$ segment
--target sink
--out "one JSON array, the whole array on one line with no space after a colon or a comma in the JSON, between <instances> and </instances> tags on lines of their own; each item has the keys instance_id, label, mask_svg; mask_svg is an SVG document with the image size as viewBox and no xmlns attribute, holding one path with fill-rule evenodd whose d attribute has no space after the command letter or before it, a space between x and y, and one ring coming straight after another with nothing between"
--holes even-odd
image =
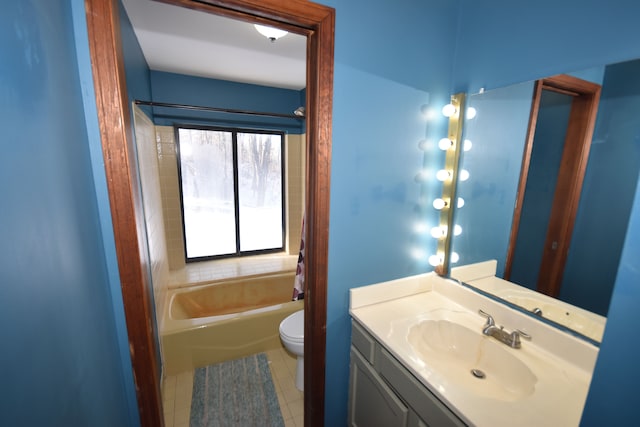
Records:
<instances>
[{"instance_id":1,"label":"sink","mask_svg":"<svg viewBox=\"0 0 640 427\"><path fill-rule=\"evenodd\" d=\"M512 352L522 351L510 348L490 337L482 335L481 331L475 331L453 321L447 320L424 320L409 328L408 341L415 354L424 364L429 366L436 372L449 380L457 386L480 397L504 401L516 401L528 397L534 392L538 377Z\"/></svg>"}]
</instances>

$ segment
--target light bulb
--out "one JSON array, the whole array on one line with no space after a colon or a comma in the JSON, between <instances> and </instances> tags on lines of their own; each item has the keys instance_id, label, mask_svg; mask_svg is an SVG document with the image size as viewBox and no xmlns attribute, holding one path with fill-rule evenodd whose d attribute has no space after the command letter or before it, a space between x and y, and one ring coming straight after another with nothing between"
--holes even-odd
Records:
<instances>
[{"instance_id":1,"label":"light bulb","mask_svg":"<svg viewBox=\"0 0 640 427\"><path fill-rule=\"evenodd\" d=\"M463 151L467 151L471 150L472 146L472 141L467 139L465 139L463 145Z\"/></svg>"},{"instance_id":2,"label":"light bulb","mask_svg":"<svg viewBox=\"0 0 640 427\"><path fill-rule=\"evenodd\" d=\"M466 118L468 119L472 119L476 116L477 112L475 108L471 107L469 107L468 109L467 107Z\"/></svg>"},{"instance_id":3,"label":"light bulb","mask_svg":"<svg viewBox=\"0 0 640 427\"><path fill-rule=\"evenodd\" d=\"M436 255L431 255L428 260L429 264L434 267L439 265L442 263L442 259L440 256Z\"/></svg>"},{"instance_id":4,"label":"light bulb","mask_svg":"<svg viewBox=\"0 0 640 427\"><path fill-rule=\"evenodd\" d=\"M462 227L456 224L455 226L454 224L454 236L457 236L461 234L462 232Z\"/></svg>"},{"instance_id":5,"label":"light bulb","mask_svg":"<svg viewBox=\"0 0 640 427\"><path fill-rule=\"evenodd\" d=\"M459 261L459 257L458 253L454 252L451 252L450 259L451 262L453 263L457 263Z\"/></svg>"},{"instance_id":6,"label":"light bulb","mask_svg":"<svg viewBox=\"0 0 640 427\"><path fill-rule=\"evenodd\" d=\"M458 208L462 208L464 206L465 202L463 198L458 198L457 201L457 206Z\"/></svg>"},{"instance_id":7,"label":"light bulb","mask_svg":"<svg viewBox=\"0 0 640 427\"><path fill-rule=\"evenodd\" d=\"M442 113L445 117L449 117L453 116L456 112L457 111L456 107L452 104L449 103L442 108Z\"/></svg>"},{"instance_id":8,"label":"light bulb","mask_svg":"<svg viewBox=\"0 0 640 427\"><path fill-rule=\"evenodd\" d=\"M446 226L440 226L436 227L431 228L431 236L434 238L439 239L446 236Z\"/></svg>"},{"instance_id":9,"label":"light bulb","mask_svg":"<svg viewBox=\"0 0 640 427\"><path fill-rule=\"evenodd\" d=\"M440 198L436 198L433 202L433 207L438 210L440 210L444 208L447 204L444 200Z\"/></svg>"},{"instance_id":10,"label":"light bulb","mask_svg":"<svg viewBox=\"0 0 640 427\"><path fill-rule=\"evenodd\" d=\"M469 179L469 175L470 175L468 171L463 169L459 171L459 177L460 181L465 181Z\"/></svg>"},{"instance_id":11,"label":"light bulb","mask_svg":"<svg viewBox=\"0 0 640 427\"><path fill-rule=\"evenodd\" d=\"M454 143L451 139L447 138L443 138L439 140L438 145L438 146L441 150L445 151L453 147Z\"/></svg>"},{"instance_id":12,"label":"light bulb","mask_svg":"<svg viewBox=\"0 0 640 427\"><path fill-rule=\"evenodd\" d=\"M443 169L444 170L439 170L436 174L436 179L440 181L444 181L451 178L451 172Z\"/></svg>"}]
</instances>

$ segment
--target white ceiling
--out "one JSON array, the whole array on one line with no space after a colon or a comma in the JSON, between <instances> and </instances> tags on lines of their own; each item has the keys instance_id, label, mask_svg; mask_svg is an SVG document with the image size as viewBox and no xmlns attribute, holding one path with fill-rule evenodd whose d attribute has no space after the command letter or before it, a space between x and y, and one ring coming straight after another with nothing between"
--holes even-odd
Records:
<instances>
[{"instance_id":1,"label":"white ceiling","mask_svg":"<svg viewBox=\"0 0 640 427\"><path fill-rule=\"evenodd\" d=\"M162 3L152 0L122 0L150 69L154 70L268 86L299 90L306 87L306 37L290 33L272 43L265 37L257 32L252 24Z\"/></svg>"}]
</instances>

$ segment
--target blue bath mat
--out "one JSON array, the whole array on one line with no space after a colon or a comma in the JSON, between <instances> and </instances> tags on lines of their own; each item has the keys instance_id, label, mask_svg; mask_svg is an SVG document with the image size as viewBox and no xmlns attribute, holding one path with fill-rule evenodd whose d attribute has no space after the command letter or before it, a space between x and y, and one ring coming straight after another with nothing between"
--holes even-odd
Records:
<instances>
[{"instance_id":1,"label":"blue bath mat","mask_svg":"<svg viewBox=\"0 0 640 427\"><path fill-rule=\"evenodd\" d=\"M284 427L284 423L281 413L267 358L264 352L244 358L195 369L194 377L193 392L190 419L190 427L233 427L237 426L276 427Z\"/></svg>"}]
</instances>

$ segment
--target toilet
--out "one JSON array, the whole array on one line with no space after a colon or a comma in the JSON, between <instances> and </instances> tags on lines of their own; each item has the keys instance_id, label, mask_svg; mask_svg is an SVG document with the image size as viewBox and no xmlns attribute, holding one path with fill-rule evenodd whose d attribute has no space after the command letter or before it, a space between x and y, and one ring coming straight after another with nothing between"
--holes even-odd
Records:
<instances>
[{"instance_id":1,"label":"toilet","mask_svg":"<svg viewBox=\"0 0 640 427\"><path fill-rule=\"evenodd\" d=\"M303 391L304 387L304 310L300 310L286 317L280 324L279 329L281 340L285 348L297 357L295 385L298 390Z\"/></svg>"}]
</instances>

